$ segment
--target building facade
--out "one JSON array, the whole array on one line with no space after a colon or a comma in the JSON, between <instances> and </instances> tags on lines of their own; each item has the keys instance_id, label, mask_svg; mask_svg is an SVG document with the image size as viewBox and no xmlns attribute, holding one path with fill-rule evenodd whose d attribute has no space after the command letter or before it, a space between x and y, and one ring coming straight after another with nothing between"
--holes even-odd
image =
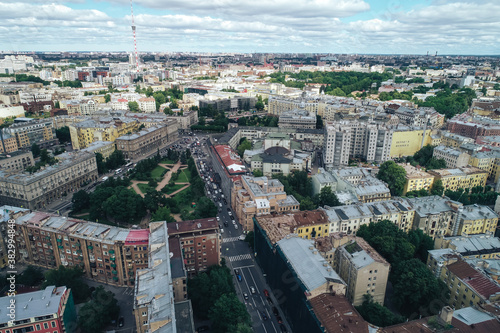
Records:
<instances>
[{"instance_id":1,"label":"building facade","mask_svg":"<svg viewBox=\"0 0 500 333\"><path fill-rule=\"evenodd\" d=\"M0 170L0 204L3 204L28 208L33 210L45 207L49 203L77 190L86 183L97 180L98 176L95 154L86 152L77 155L70 153L64 153L57 156L58 163L31 174L18 171L14 171Z\"/></svg>"},{"instance_id":2,"label":"building facade","mask_svg":"<svg viewBox=\"0 0 500 333\"><path fill-rule=\"evenodd\" d=\"M5 129L6 132L16 138L18 148L30 147L35 143L42 148L52 145L57 144L58 141L55 135L55 129L52 120L48 119L37 120L28 118L17 118L11 126Z\"/></svg>"},{"instance_id":3,"label":"building facade","mask_svg":"<svg viewBox=\"0 0 500 333\"><path fill-rule=\"evenodd\" d=\"M403 195L410 191L418 191L424 189L430 191L432 187L434 180L434 176L430 174L419 168L417 168L409 164L398 164L405 169L406 173L405 178L406 180L403 192Z\"/></svg>"},{"instance_id":4,"label":"building facade","mask_svg":"<svg viewBox=\"0 0 500 333\"><path fill-rule=\"evenodd\" d=\"M464 167L469 164L470 155L466 153L460 151L460 150L440 145L434 148L433 157L437 159L441 159L445 160L447 168L455 168Z\"/></svg>"},{"instance_id":5,"label":"building facade","mask_svg":"<svg viewBox=\"0 0 500 333\"><path fill-rule=\"evenodd\" d=\"M277 180L264 177L241 176L241 179L234 182L231 191L231 201L232 207L238 219L242 226L244 231L253 231L253 219L255 216L266 215L273 213L281 214L289 212L298 211L300 204L292 195L287 195L282 184Z\"/></svg>"},{"instance_id":6,"label":"building facade","mask_svg":"<svg viewBox=\"0 0 500 333\"><path fill-rule=\"evenodd\" d=\"M155 152L159 149L165 147L168 143L176 140L178 135L177 128L178 124L174 121L168 121L167 123L150 127L133 134L126 135L118 137L115 142L118 150L122 151L126 159L136 159Z\"/></svg>"},{"instance_id":7,"label":"building facade","mask_svg":"<svg viewBox=\"0 0 500 333\"><path fill-rule=\"evenodd\" d=\"M26 152L21 151L17 151L12 153L8 155L0 155L0 170L5 170L20 171L25 170L27 166L32 166L35 164L31 150Z\"/></svg>"},{"instance_id":8,"label":"building facade","mask_svg":"<svg viewBox=\"0 0 500 333\"><path fill-rule=\"evenodd\" d=\"M431 170L427 172L432 175L433 175L435 180L440 179L445 190L457 191L459 188L469 191L473 188L477 186L484 188L488 177L488 172L475 167L470 166L468 167L457 168L451 169L443 169Z\"/></svg>"}]
</instances>

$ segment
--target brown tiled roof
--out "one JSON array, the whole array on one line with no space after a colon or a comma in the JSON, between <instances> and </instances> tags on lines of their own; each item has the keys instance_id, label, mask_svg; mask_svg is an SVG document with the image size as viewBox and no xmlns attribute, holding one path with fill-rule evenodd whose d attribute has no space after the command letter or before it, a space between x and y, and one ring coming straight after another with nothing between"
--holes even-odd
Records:
<instances>
[{"instance_id":1,"label":"brown tiled roof","mask_svg":"<svg viewBox=\"0 0 500 333\"><path fill-rule=\"evenodd\" d=\"M463 281L465 283L466 283L480 295L486 299L489 299L490 296L500 292L500 287L474 268L464 261L458 261L454 263L447 266L448 270Z\"/></svg>"},{"instance_id":2,"label":"brown tiled roof","mask_svg":"<svg viewBox=\"0 0 500 333\"><path fill-rule=\"evenodd\" d=\"M433 329L428 326L427 325L428 318L424 318L422 319L416 320L403 323L391 326L386 327L379 331L379 333L430 333L434 332ZM456 330L451 330L448 332L456 332Z\"/></svg>"},{"instance_id":3,"label":"brown tiled roof","mask_svg":"<svg viewBox=\"0 0 500 333\"><path fill-rule=\"evenodd\" d=\"M203 219L168 223L168 232L169 236L186 233L193 232L209 231L214 229L218 231L219 226L216 218L205 218Z\"/></svg>"},{"instance_id":4,"label":"brown tiled roof","mask_svg":"<svg viewBox=\"0 0 500 333\"><path fill-rule=\"evenodd\" d=\"M500 332L500 323L497 319L493 318L490 320L482 322L469 325L453 317L451 325L455 328L461 333L487 333Z\"/></svg>"},{"instance_id":5,"label":"brown tiled roof","mask_svg":"<svg viewBox=\"0 0 500 333\"><path fill-rule=\"evenodd\" d=\"M321 323L324 328L325 333L343 332L362 333L367 333L369 324L363 319L348 300L343 295L322 294L311 299L310 300L314 313Z\"/></svg>"}]
</instances>

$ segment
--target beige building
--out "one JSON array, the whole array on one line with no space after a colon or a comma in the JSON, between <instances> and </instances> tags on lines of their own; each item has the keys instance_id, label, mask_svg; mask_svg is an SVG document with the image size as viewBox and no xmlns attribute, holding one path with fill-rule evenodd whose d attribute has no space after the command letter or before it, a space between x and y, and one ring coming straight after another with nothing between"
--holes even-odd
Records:
<instances>
[{"instance_id":1,"label":"beige building","mask_svg":"<svg viewBox=\"0 0 500 333\"><path fill-rule=\"evenodd\" d=\"M136 133L118 137L115 142L118 150L122 151L126 159L136 159L154 152L165 147L170 142L177 140L178 133L177 128L178 125L175 121L171 120L164 124L156 125L142 130Z\"/></svg>"},{"instance_id":2,"label":"beige building","mask_svg":"<svg viewBox=\"0 0 500 333\"><path fill-rule=\"evenodd\" d=\"M115 150L116 146L114 142L106 141L97 141L92 143L88 146L88 147L81 150L81 151L85 151L94 153L99 153L102 155L103 159L107 159Z\"/></svg>"},{"instance_id":3,"label":"beige building","mask_svg":"<svg viewBox=\"0 0 500 333\"><path fill-rule=\"evenodd\" d=\"M21 151L17 151L9 154L10 155L0 155L0 170L22 171L26 169L26 167L35 165L32 152L30 151L25 152Z\"/></svg>"},{"instance_id":4,"label":"beige building","mask_svg":"<svg viewBox=\"0 0 500 333\"><path fill-rule=\"evenodd\" d=\"M198 122L198 112L196 111L184 111L182 115L168 116L167 115L165 119L174 120L178 122L179 129L190 129L191 126L197 124Z\"/></svg>"},{"instance_id":5,"label":"beige building","mask_svg":"<svg viewBox=\"0 0 500 333\"><path fill-rule=\"evenodd\" d=\"M292 128L299 129L297 128L310 129L316 129L316 118L315 114L310 114L307 110L303 109L296 109L294 110L286 111L281 113L279 116L278 128Z\"/></svg>"},{"instance_id":6,"label":"beige building","mask_svg":"<svg viewBox=\"0 0 500 333\"><path fill-rule=\"evenodd\" d=\"M55 165L49 166L33 174L29 174L18 171L14 171L0 170L0 204L16 206L32 209L37 209L45 207L49 203L73 192L78 190L83 184L97 180L98 176L95 154L86 152L83 152L78 154L64 153L57 156L58 161Z\"/></svg>"},{"instance_id":7,"label":"beige building","mask_svg":"<svg viewBox=\"0 0 500 333\"><path fill-rule=\"evenodd\" d=\"M285 191L282 183L275 179L269 179L265 177L242 176L240 180L235 181L231 190L231 201L232 207L236 215L242 226L244 231L253 231L253 218L257 216L266 215L273 213L283 214L289 212L298 211L300 205L293 195L287 195Z\"/></svg>"},{"instance_id":8,"label":"beige building","mask_svg":"<svg viewBox=\"0 0 500 333\"><path fill-rule=\"evenodd\" d=\"M441 145L436 147L435 146L433 153L433 157L437 159L444 159L446 163L446 168L455 168L464 167L469 164L470 155L461 151L457 149Z\"/></svg>"},{"instance_id":9,"label":"beige building","mask_svg":"<svg viewBox=\"0 0 500 333\"><path fill-rule=\"evenodd\" d=\"M404 185L403 195L410 191L417 191L423 189L430 191L432 187L434 180L434 176L426 172L419 168L417 168L409 164L398 164L405 169L406 173L405 180L406 178L405 187Z\"/></svg>"},{"instance_id":10,"label":"beige building","mask_svg":"<svg viewBox=\"0 0 500 333\"><path fill-rule=\"evenodd\" d=\"M114 142L119 137L137 131L139 127L139 123L137 120L126 117L101 118L97 120L88 120L69 125L69 127L73 148L77 150L87 148L92 143L96 141L107 141Z\"/></svg>"},{"instance_id":11,"label":"beige building","mask_svg":"<svg viewBox=\"0 0 500 333\"><path fill-rule=\"evenodd\" d=\"M55 129L51 119L45 119L37 120L29 118L17 118L13 124L4 131L16 138L18 148L31 147L35 143L40 146L47 144L54 144L57 140L55 134Z\"/></svg>"},{"instance_id":12,"label":"beige building","mask_svg":"<svg viewBox=\"0 0 500 333\"><path fill-rule=\"evenodd\" d=\"M146 113L152 113L156 112L156 102L154 98L152 97L148 97L150 98L141 98L138 100L139 110Z\"/></svg>"},{"instance_id":13,"label":"beige building","mask_svg":"<svg viewBox=\"0 0 500 333\"><path fill-rule=\"evenodd\" d=\"M5 152L9 153L14 152L18 150L18 147L16 137L11 135L4 132L3 135L3 145L1 141L0 144L0 153L5 153ZM4 145L5 147L5 151L4 150Z\"/></svg>"},{"instance_id":14,"label":"beige building","mask_svg":"<svg viewBox=\"0 0 500 333\"><path fill-rule=\"evenodd\" d=\"M335 269L347 285L346 296L353 305L356 306L363 304L364 299L363 295L368 294L372 296L374 301L383 305L390 268L390 264L379 254L363 239L359 237L355 237L353 241L338 248L335 252Z\"/></svg>"}]
</instances>

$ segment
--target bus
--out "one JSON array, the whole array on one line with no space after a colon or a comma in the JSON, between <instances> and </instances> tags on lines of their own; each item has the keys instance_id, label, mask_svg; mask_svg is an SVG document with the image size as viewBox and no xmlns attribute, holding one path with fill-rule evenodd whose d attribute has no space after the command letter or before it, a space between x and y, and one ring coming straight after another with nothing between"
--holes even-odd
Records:
<instances>
[{"instance_id":1,"label":"bus","mask_svg":"<svg viewBox=\"0 0 500 333\"><path fill-rule=\"evenodd\" d=\"M127 167L127 168L133 165L133 163L131 162L128 163L124 166Z\"/></svg>"}]
</instances>

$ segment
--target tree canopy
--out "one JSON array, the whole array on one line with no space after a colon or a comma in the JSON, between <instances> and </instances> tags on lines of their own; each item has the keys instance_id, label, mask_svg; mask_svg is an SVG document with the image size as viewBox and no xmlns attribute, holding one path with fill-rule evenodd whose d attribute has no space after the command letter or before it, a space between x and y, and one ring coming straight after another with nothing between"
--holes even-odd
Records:
<instances>
[{"instance_id":1,"label":"tree canopy","mask_svg":"<svg viewBox=\"0 0 500 333\"><path fill-rule=\"evenodd\" d=\"M83 306L80 310L78 323L81 329L85 332L100 332L114 319L116 320L120 312L120 308L116 299L111 291L106 291L103 286L98 286L92 294L92 299Z\"/></svg>"},{"instance_id":2,"label":"tree canopy","mask_svg":"<svg viewBox=\"0 0 500 333\"><path fill-rule=\"evenodd\" d=\"M65 286L71 289L75 299L75 303L80 303L86 300L90 295L90 290L87 284L82 279L84 272L80 266L74 266L70 268L65 268L67 267L61 265L58 269L48 270L50 271L45 272L45 280L41 288L43 289L49 286L54 285L58 287L61 286Z\"/></svg>"},{"instance_id":3,"label":"tree canopy","mask_svg":"<svg viewBox=\"0 0 500 333\"><path fill-rule=\"evenodd\" d=\"M71 138L69 128L68 126L64 126L56 130L56 135L59 140L60 143L64 143L71 142Z\"/></svg>"},{"instance_id":4,"label":"tree canopy","mask_svg":"<svg viewBox=\"0 0 500 333\"><path fill-rule=\"evenodd\" d=\"M398 165L393 161L385 161L380 167L377 176L377 178L387 183L390 190L392 196L400 196L403 194L404 186L406 182L406 172L404 168Z\"/></svg>"}]
</instances>

